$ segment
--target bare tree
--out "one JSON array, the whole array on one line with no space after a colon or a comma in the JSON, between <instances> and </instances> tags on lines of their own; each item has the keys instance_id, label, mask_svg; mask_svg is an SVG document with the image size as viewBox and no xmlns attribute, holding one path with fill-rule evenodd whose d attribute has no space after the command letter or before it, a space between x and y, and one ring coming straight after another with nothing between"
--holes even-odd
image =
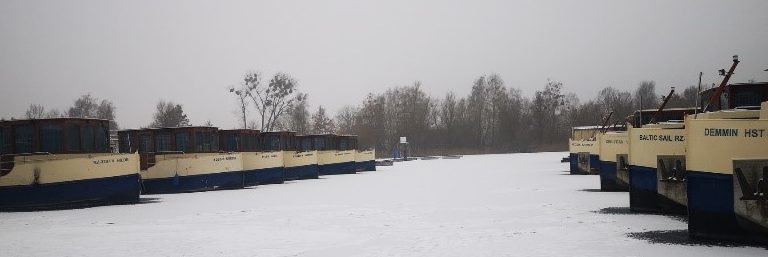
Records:
<instances>
[{"instance_id":1,"label":"bare tree","mask_svg":"<svg viewBox=\"0 0 768 257\"><path fill-rule=\"evenodd\" d=\"M93 98L90 94L86 94L75 100L74 105L68 109L68 116L78 118L97 118L98 99L94 97Z\"/></svg>"},{"instance_id":2,"label":"bare tree","mask_svg":"<svg viewBox=\"0 0 768 257\"><path fill-rule=\"evenodd\" d=\"M96 117L100 119L104 119L109 120L109 130L115 130L120 129L116 121L116 108L112 102L107 100L102 100L96 108Z\"/></svg>"},{"instance_id":3,"label":"bare tree","mask_svg":"<svg viewBox=\"0 0 768 257\"><path fill-rule=\"evenodd\" d=\"M354 132L355 123L358 110L356 107L347 105L340 110L335 117L335 122L339 134L353 134Z\"/></svg>"},{"instance_id":4,"label":"bare tree","mask_svg":"<svg viewBox=\"0 0 768 257\"><path fill-rule=\"evenodd\" d=\"M681 96L685 107L696 107L700 105L697 102L697 97L699 93L698 90L697 86L690 86L685 88L682 92Z\"/></svg>"},{"instance_id":5,"label":"bare tree","mask_svg":"<svg viewBox=\"0 0 768 257\"><path fill-rule=\"evenodd\" d=\"M236 95L239 112L242 118L242 128L248 128L247 113L248 99L250 96L251 92L248 85L247 80L247 76L245 81L243 82L239 88L230 87L229 92Z\"/></svg>"},{"instance_id":6,"label":"bare tree","mask_svg":"<svg viewBox=\"0 0 768 257\"><path fill-rule=\"evenodd\" d=\"M275 123L277 129L294 131L300 134L304 134L310 131L310 114L308 109L307 94L303 93L297 93L294 104L286 112L284 116L283 114L276 125Z\"/></svg>"},{"instance_id":7,"label":"bare tree","mask_svg":"<svg viewBox=\"0 0 768 257\"><path fill-rule=\"evenodd\" d=\"M286 111L290 109L297 98L294 93L297 93L297 82L289 75L285 73L278 73L274 75L266 86L262 85L261 80L261 75L255 72L245 75L244 83L249 91L248 95L251 99L257 112L260 116L261 122L261 130L266 131L271 131L276 127L278 120Z\"/></svg>"},{"instance_id":8,"label":"bare tree","mask_svg":"<svg viewBox=\"0 0 768 257\"><path fill-rule=\"evenodd\" d=\"M41 105L35 104L31 104L28 108L25 114L26 119L40 119L45 117L46 111L45 113L45 108Z\"/></svg>"},{"instance_id":9,"label":"bare tree","mask_svg":"<svg viewBox=\"0 0 768 257\"><path fill-rule=\"evenodd\" d=\"M53 110L48 110L45 115L45 118L58 118L65 117L65 116L60 110L56 109L51 109Z\"/></svg>"},{"instance_id":10,"label":"bare tree","mask_svg":"<svg viewBox=\"0 0 768 257\"><path fill-rule=\"evenodd\" d=\"M183 111L182 105L173 103L174 102L168 101L160 100L156 106L156 111L153 117L153 122L148 126L153 127L175 127L190 126L189 120L186 115Z\"/></svg>"},{"instance_id":11,"label":"bare tree","mask_svg":"<svg viewBox=\"0 0 768 257\"><path fill-rule=\"evenodd\" d=\"M109 120L110 122L110 130L118 130L118 125L116 121L116 108L112 102L108 100L101 100L88 94L86 94L75 100L74 105L68 109L67 114L69 117L84 118L95 118Z\"/></svg>"},{"instance_id":12,"label":"bare tree","mask_svg":"<svg viewBox=\"0 0 768 257\"><path fill-rule=\"evenodd\" d=\"M333 133L335 130L334 121L328 117L326 113L325 108L321 106L319 106L317 111L312 115L312 132L317 134L328 133Z\"/></svg>"},{"instance_id":13,"label":"bare tree","mask_svg":"<svg viewBox=\"0 0 768 257\"><path fill-rule=\"evenodd\" d=\"M642 81L636 90L634 96L634 100L636 109L652 109L658 107L660 98L656 91L655 82L653 81Z\"/></svg>"},{"instance_id":14,"label":"bare tree","mask_svg":"<svg viewBox=\"0 0 768 257\"><path fill-rule=\"evenodd\" d=\"M619 90L609 86L598 92L598 96L596 100L596 103L601 106L602 111L599 114L604 115L612 111L613 114L610 122L623 121L625 117L629 116L634 112L632 96L631 93Z\"/></svg>"}]
</instances>

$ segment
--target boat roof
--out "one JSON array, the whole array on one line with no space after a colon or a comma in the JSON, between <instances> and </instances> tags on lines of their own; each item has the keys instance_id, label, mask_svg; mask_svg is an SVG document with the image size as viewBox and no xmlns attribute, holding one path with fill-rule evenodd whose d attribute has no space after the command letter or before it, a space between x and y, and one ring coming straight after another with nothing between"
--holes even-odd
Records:
<instances>
[{"instance_id":1,"label":"boat roof","mask_svg":"<svg viewBox=\"0 0 768 257\"><path fill-rule=\"evenodd\" d=\"M600 125L594 125L592 126L582 126L572 127L573 130L585 130L600 129L604 127ZM610 125L606 125L605 128L622 128L626 126L624 125L616 125L612 124Z\"/></svg>"},{"instance_id":2,"label":"boat roof","mask_svg":"<svg viewBox=\"0 0 768 257\"><path fill-rule=\"evenodd\" d=\"M724 110L719 111L700 113L695 115L689 115L690 118L703 119L756 119L760 118L761 110L734 109Z\"/></svg>"},{"instance_id":3,"label":"boat roof","mask_svg":"<svg viewBox=\"0 0 768 257\"><path fill-rule=\"evenodd\" d=\"M154 131L170 129L196 129L200 128L207 129L218 129L217 127L205 126L183 126L181 127L155 127L149 128L131 129L127 129L117 131L119 132L123 132L142 131Z\"/></svg>"},{"instance_id":4,"label":"boat roof","mask_svg":"<svg viewBox=\"0 0 768 257\"><path fill-rule=\"evenodd\" d=\"M661 111L663 112L670 111L689 111L699 109L696 107L680 107L676 108L665 108ZM642 112L653 112L658 111L658 108L653 108L655 109L648 109L636 110L635 112L639 111Z\"/></svg>"},{"instance_id":5,"label":"boat roof","mask_svg":"<svg viewBox=\"0 0 768 257\"><path fill-rule=\"evenodd\" d=\"M219 129L220 132L253 132L260 133L260 130L256 129L224 129L226 130Z\"/></svg>"},{"instance_id":6,"label":"boat roof","mask_svg":"<svg viewBox=\"0 0 768 257\"><path fill-rule=\"evenodd\" d=\"M16 119L14 118L6 120L5 119L1 120L0 121L1 122L11 122L9 121L17 122L21 122L42 121L47 121L68 120L74 120L95 121L110 121L106 119L92 118L70 117L57 117L55 118L51 118L29 119Z\"/></svg>"},{"instance_id":7,"label":"boat roof","mask_svg":"<svg viewBox=\"0 0 768 257\"><path fill-rule=\"evenodd\" d=\"M726 87L735 87L754 86L768 86L768 82L749 82L745 83L735 83L726 85ZM716 86L715 87L709 88L701 91L701 95L702 94L706 92L708 93L710 91L715 90L719 87Z\"/></svg>"}]
</instances>

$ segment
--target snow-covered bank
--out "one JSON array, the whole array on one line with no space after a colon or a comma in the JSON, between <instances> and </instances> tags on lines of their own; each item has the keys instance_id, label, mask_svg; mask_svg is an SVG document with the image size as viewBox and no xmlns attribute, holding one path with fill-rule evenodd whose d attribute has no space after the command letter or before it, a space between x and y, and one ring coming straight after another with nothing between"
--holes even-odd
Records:
<instances>
[{"instance_id":1,"label":"snow-covered bank","mask_svg":"<svg viewBox=\"0 0 768 257\"><path fill-rule=\"evenodd\" d=\"M599 187L599 177L567 175L568 164L559 162L565 153L522 154L467 156L461 159L401 162L389 167L378 167L379 171L347 175L327 176L317 180L306 180L240 190L148 196L144 204L100 207L72 210L8 213L0 213L0 256L682 256L768 256L768 250L752 247L719 247L655 244L628 237L625 233L661 230L686 230L686 224L677 219L654 215L614 215L596 212L607 207L628 207L628 193L595 192Z\"/></svg>"}]
</instances>

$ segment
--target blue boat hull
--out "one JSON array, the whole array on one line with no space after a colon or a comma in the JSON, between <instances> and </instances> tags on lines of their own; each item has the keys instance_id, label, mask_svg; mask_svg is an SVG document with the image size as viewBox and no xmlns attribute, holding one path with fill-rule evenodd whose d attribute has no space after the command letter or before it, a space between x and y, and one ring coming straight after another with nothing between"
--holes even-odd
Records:
<instances>
[{"instance_id":1,"label":"blue boat hull","mask_svg":"<svg viewBox=\"0 0 768 257\"><path fill-rule=\"evenodd\" d=\"M275 167L273 168L269 168L253 170L244 171L243 174L244 186L251 186L267 184L282 184L285 180L285 167Z\"/></svg>"},{"instance_id":2,"label":"blue boat hull","mask_svg":"<svg viewBox=\"0 0 768 257\"><path fill-rule=\"evenodd\" d=\"M652 168L633 165L629 167L629 177L630 209L636 212L659 213L686 214L686 210L684 206L678 204L673 201L662 196L658 192L658 180L656 168Z\"/></svg>"},{"instance_id":3,"label":"blue boat hull","mask_svg":"<svg viewBox=\"0 0 768 257\"><path fill-rule=\"evenodd\" d=\"M138 202L141 190L139 174L130 174L122 176L102 178L46 184L41 184L18 186L0 187L0 209L7 210L39 209L60 208L71 208L85 206Z\"/></svg>"},{"instance_id":4,"label":"blue boat hull","mask_svg":"<svg viewBox=\"0 0 768 257\"><path fill-rule=\"evenodd\" d=\"M601 191L627 191L629 186L619 180L617 175L616 162L606 161L600 161L600 171L599 171L601 186Z\"/></svg>"},{"instance_id":5,"label":"blue boat hull","mask_svg":"<svg viewBox=\"0 0 768 257\"><path fill-rule=\"evenodd\" d=\"M286 167L285 170L285 177L284 177L286 181L290 180L311 179L317 179L319 176L319 168L317 164L308 165L293 167Z\"/></svg>"},{"instance_id":6,"label":"blue boat hull","mask_svg":"<svg viewBox=\"0 0 768 257\"><path fill-rule=\"evenodd\" d=\"M599 171L601 163L600 162L599 155L590 154L590 165L591 169L593 169L597 170L597 174L599 174ZM589 171L590 173L591 174L595 174L590 172L592 172L593 171Z\"/></svg>"},{"instance_id":7,"label":"blue boat hull","mask_svg":"<svg viewBox=\"0 0 768 257\"><path fill-rule=\"evenodd\" d=\"M722 174L694 171L688 171L687 177L688 211L689 218L688 227L689 232L692 237L731 240L760 243L768 243L768 232L760 230L760 226L738 216L734 211L733 176L729 174Z\"/></svg>"},{"instance_id":8,"label":"blue boat hull","mask_svg":"<svg viewBox=\"0 0 768 257\"><path fill-rule=\"evenodd\" d=\"M578 172L578 154L574 153L570 153L569 155L569 159L570 169L569 168L570 174L577 174Z\"/></svg>"},{"instance_id":9,"label":"blue boat hull","mask_svg":"<svg viewBox=\"0 0 768 257\"><path fill-rule=\"evenodd\" d=\"M355 166L356 166L355 170L358 171L376 171L376 169L375 160L371 160L369 161L359 162L355 162Z\"/></svg>"},{"instance_id":10,"label":"blue boat hull","mask_svg":"<svg viewBox=\"0 0 768 257\"><path fill-rule=\"evenodd\" d=\"M575 174L573 175L580 174L595 174L591 172L593 171L581 171L579 167L578 166L578 154L571 153L569 158L571 167L570 174ZM590 168L591 169L597 170L599 173L600 165L599 155L590 154L589 158Z\"/></svg>"},{"instance_id":11,"label":"blue boat hull","mask_svg":"<svg viewBox=\"0 0 768 257\"><path fill-rule=\"evenodd\" d=\"M355 162L342 162L344 163L327 164L323 165L319 165L319 171L320 175L327 175L348 174L355 173Z\"/></svg>"},{"instance_id":12,"label":"blue boat hull","mask_svg":"<svg viewBox=\"0 0 768 257\"><path fill-rule=\"evenodd\" d=\"M144 179L142 182L144 194L156 194L177 193L205 191L220 189L235 189L243 187L243 171L231 171L225 172L186 176L178 176L165 178L149 179Z\"/></svg>"}]
</instances>

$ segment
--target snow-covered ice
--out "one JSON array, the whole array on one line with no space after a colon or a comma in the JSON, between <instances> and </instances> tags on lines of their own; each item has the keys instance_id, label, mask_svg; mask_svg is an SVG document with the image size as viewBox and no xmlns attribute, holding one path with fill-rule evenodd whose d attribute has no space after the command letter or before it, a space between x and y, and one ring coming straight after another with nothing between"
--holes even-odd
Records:
<instances>
[{"instance_id":1,"label":"snow-covered ice","mask_svg":"<svg viewBox=\"0 0 768 257\"><path fill-rule=\"evenodd\" d=\"M679 219L659 215L613 214L596 212L604 208L625 209L628 205L628 193L595 192L599 187L599 177L567 175L568 164L559 162L566 152L470 156L449 160L426 160L398 163L390 167L378 167L379 171L323 177L317 180L306 180L239 190L144 196L143 204L97 207L71 210L0 213L0 256L412 256L730 256L768 256L768 249L757 247L732 247L652 243L629 237L627 233L660 230L685 230L687 225Z\"/></svg>"}]
</instances>

